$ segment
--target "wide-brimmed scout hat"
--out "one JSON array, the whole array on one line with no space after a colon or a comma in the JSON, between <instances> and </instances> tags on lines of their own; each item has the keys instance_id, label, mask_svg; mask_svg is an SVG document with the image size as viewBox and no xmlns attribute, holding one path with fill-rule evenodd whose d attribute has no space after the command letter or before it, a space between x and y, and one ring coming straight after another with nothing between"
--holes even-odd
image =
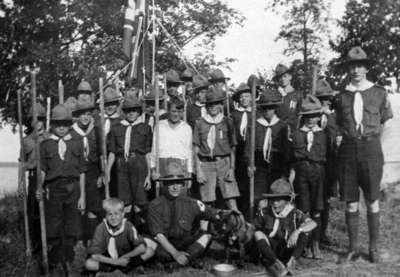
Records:
<instances>
[{"instance_id":1,"label":"wide-brimmed scout hat","mask_svg":"<svg viewBox=\"0 0 400 277\"><path fill-rule=\"evenodd\" d=\"M368 67L372 65L373 61L370 59L368 57L366 53L361 47L357 46L355 47L354 47L349 50L345 59L341 64L342 67L347 67L352 64L357 63L361 63L367 66Z\"/></svg>"},{"instance_id":2,"label":"wide-brimmed scout hat","mask_svg":"<svg viewBox=\"0 0 400 277\"><path fill-rule=\"evenodd\" d=\"M282 178L275 180L271 185L270 189L270 193L266 194L262 194L263 197L268 198L282 198L287 197L292 199L296 196L290 183L286 180Z\"/></svg>"},{"instance_id":3,"label":"wide-brimmed scout hat","mask_svg":"<svg viewBox=\"0 0 400 277\"><path fill-rule=\"evenodd\" d=\"M193 92L195 93L203 89L207 89L209 85L207 78L202 75L194 75L193 78Z\"/></svg>"},{"instance_id":4,"label":"wide-brimmed scout hat","mask_svg":"<svg viewBox=\"0 0 400 277\"><path fill-rule=\"evenodd\" d=\"M315 96L320 99L323 98L329 98L335 95L329 83L325 79L321 79L317 81L316 88Z\"/></svg>"},{"instance_id":5,"label":"wide-brimmed scout hat","mask_svg":"<svg viewBox=\"0 0 400 277\"><path fill-rule=\"evenodd\" d=\"M71 96L67 98L63 104L69 109L70 109L71 113L76 109L78 102L78 101L75 97Z\"/></svg>"},{"instance_id":6,"label":"wide-brimmed scout hat","mask_svg":"<svg viewBox=\"0 0 400 277\"><path fill-rule=\"evenodd\" d=\"M151 101L155 101L156 96L155 91L156 90L152 88L147 90L146 91L142 97L143 101L149 102ZM159 101L161 101L165 100L166 96L165 98L164 91L161 89L159 89Z\"/></svg>"},{"instance_id":7,"label":"wide-brimmed scout hat","mask_svg":"<svg viewBox=\"0 0 400 277\"><path fill-rule=\"evenodd\" d=\"M261 87L261 83L260 79L255 75L253 74L249 76L247 81L247 85L251 88L253 84L254 81L255 84L257 89L259 89Z\"/></svg>"},{"instance_id":8,"label":"wide-brimmed scout hat","mask_svg":"<svg viewBox=\"0 0 400 277\"><path fill-rule=\"evenodd\" d=\"M226 98L226 93L221 89L210 86L212 87L209 87L206 93L206 98L205 102L206 104L220 102L225 100Z\"/></svg>"},{"instance_id":9,"label":"wide-brimmed scout hat","mask_svg":"<svg viewBox=\"0 0 400 277\"><path fill-rule=\"evenodd\" d=\"M209 75L208 81L211 82L216 82L230 80L230 78L229 77L225 77L224 73L219 69L214 69Z\"/></svg>"},{"instance_id":10,"label":"wide-brimmed scout hat","mask_svg":"<svg viewBox=\"0 0 400 277\"><path fill-rule=\"evenodd\" d=\"M84 93L89 94L91 94L92 90L92 87L91 86L86 80L82 79L82 80L79 84L77 88L78 94Z\"/></svg>"},{"instance_id":11,"label":"wide-brimmed scout hat","mask_svg":"<svg viewBox=\"0 0 400 277\"><path fill-rule=\"evenodd\" d=\"M183 83L180 79L179 75L176 70L171 69L166 72L166 80L167 84L176 85L178 86Z\"/></svg>"},{"instance_id":12,"label":"wide-brimmed scout hat","mask_svg":"<svg viewBox=\"0 0 400 277\"><path fill-rule=\"evenodd\" d=\"M256 105L261 107L263 106L267 107L268 106L278 106L282 104L282 96L277 90L271 89L265 89L261 94L256 103Z\"/></svg>"},{"instance_id":13,"label":"wide-brimmed scout hat","mask_svg":"<svg viewBox=\"0 0 400 277\"><path fill-rule=\"evenodd\" d=\"M188 68L186 68L182 73L180 79L182 81L190 82L193 81L194 73L192 69Z\"/></svg>"},{"instance_id":14,"label":"wide-brimmed scout hat","mask_svg":"<svg viewBox=\"0 0 400 277\"><path fill-rule=\"evenodd\" d=\"M309 94L308 94L303 101L301 107L301 111L300 109L299 115L305 115L320 114L322 111L322 107L321 103L318 99L318 98L313 95Z\"/></svg>"},{"instance_id":15,"label":"wide-brimmed scout hat","mask_svg":"<svg viewBox=\"0 0 400 277\"><path fill-rule=\"evenodd\" d=\"M51 118L51 122L58 122L62 121L65 122L70 122L68 123L72 124L72 113L70 108L65 104L58 104L52 109Z\"/></svg>"},{"instance_id":16,"label":"wide-brimmed scout hat","mask_svg":"<svg viewBox=\"0 0 400 277\"><path fill-rule=\"evenodd\" d=\"M292 73L292 70L288 67L282 64L278 64L275 69L274 71L275 75L275 78L279 78L286 73Z\"/></svg>"},{"instance_id":17,"label":"wide-brimmed scout hat","mask_svg":"<svg viewBox=\"0 0 400 277\"><path fill-rule=\"evenodd\" d=\"M251 93L251 88L245 83L240 83L236 90L232 96L232 99L235 101L239 101L240 97L241 94L246 93Z\"/></svg>"},{"instance_id":18,"label":"wide-brimmed scout hat","mask_svg":"<svg viewBox=\"0 0 400 277\"><path fill-rule=\"evenodd\" d=\"M41 103L36 103L37 118L43 119L46 118L46 110L43 105L39 104ZM28 112L28 118L32 119L33 117L33 107L30 107L29 111Z\"/></svg>"},{"instance_id":19,"label":"wide-brimmed scout hat","mask_svg":"<svg viewBox=\"0 0 400 277\"><path fill-rule=\"evenodd\" d=\"M174 181L181 181L190 180L193 178L188 177L188 175L184 169L182 164L177 162L178 161L170 161L167 165L165 172L165 175L160 177L157 181L169 182Z\"/></svg>"},{"instance_id":20,"label":"wide-brimmed scout hat","mask_svg":"<svg viewBox=\"0 0 400 277\"><path fill-rule=\"evenodd\" d=\"M128 110L142 107L142 103L138 97L137 96L136 92L134 90L130 90L125 93L125 97L124 101L122 105L122 110Z\"/></svg>"},{"instance_id":21,"label":"wide-brimmed scout hat","mask_svg":"<svg viewBox=\"0 0 400 277\"><path fill-rule=\"evenodd\" d=\"M75 107L72 111L72 113L74 116L78 116L78 115L88 111L92 112L95 108L95 106L93 102L86 98L79 98Z\"/></svg>"},{"instance_id":22,"label":"wide-brimmed scout hat","mask_svg":"<svg viewBox=\"0 0 400 277\"><path fill-rule=\"evenodd\" d=\"M117 102L121 100L121 97L118 91L111 87L107 87L104 92L104 102L105 104L110 103Z\"/></svg>"}]
</instances>

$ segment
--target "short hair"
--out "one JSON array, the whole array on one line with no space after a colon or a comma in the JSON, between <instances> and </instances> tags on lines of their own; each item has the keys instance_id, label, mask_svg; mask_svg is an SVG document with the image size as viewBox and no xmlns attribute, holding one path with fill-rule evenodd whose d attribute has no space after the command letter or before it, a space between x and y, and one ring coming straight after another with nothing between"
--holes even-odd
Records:
<instances>
[{"instance_id":1,"label":"short hair","mask_svg":"<svg viewBox=\"0 0 400 277\"><path fill-rule=\"evenodd\" d=\"M103 205L102 205L104 210L107 211L111 210L113 208L117 208L119 205L121 209L124 209L124 205L125 206L123 201L117 198L111 198L103 200Z\"/></svg>"},{"instance_id":2,"label":"short hair","mask_svg":"<svg viewBox=\"0 0 400 277\"><path fill-rule=\"evenodd\" d=\"M172 106L174 106L178 109L183 109L184 107L184 101L179 97L175 96L171 96L169 101L168 102L168 110L171 109Z\"/></svg>"}]
</instances>

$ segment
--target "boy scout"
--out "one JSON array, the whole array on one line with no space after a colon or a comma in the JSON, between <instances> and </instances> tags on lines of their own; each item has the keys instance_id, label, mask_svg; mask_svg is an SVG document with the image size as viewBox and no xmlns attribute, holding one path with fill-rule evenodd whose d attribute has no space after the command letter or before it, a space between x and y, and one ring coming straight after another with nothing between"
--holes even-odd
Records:
<instances>
[{"instance_id":1,"label":"boy scout","mask_svg":"<svg viewBox=\"0 0 400 277\"><path fill-rule=\"evenodd\" d=\"M308 234L316 227L316 223L305 214L294 206L292 203L295 197L292 187L285 179L277 179L271 186L270 194L262 194L266 200L261 200L258 206L259 211L255 219L255 226L257 231L253 234L258 248L262 258L262 262L274 276L278 277L290 275L290 270L294 269L297 260L303 252L308 240Z\"/></svg>"},{"instance_id":2,"label":"boy scout","mask_svg":"<svg viewBox=\"0 0 400 277\"><path fill-rule=\"evenodd\" d=\"M371 63L363 49L359 47L354 47L348 52L346 60L343 65L347 70L350 78L350 82L336 99L337 115L337 122L343 137L338 153L339 165L339 181L342 200L346 201L347 205L346 212L346 222L348 230L350 245L350 250L346 258L349 260L355 258L358 251L359 199L359 189L362 188L367 205L367 216L369 236L369 257L371 262L379 262L378 244L379 232L379 190L383 167L383 155L379 136L381 125L393 116L385 89L368 81L366 75Z\"/></svg>"},{"instance_id":3,"label":"boy scout","mask_svg":"<svg viewBox=\"0 0 400 277\"><path fill-rule=\"evenodd\" d=\"M321 114L321 105L318 99L312 95L307 95L302 104L300 113L301 117L301 128L296 130L292 136L291 148L293 160L292 167L295 173L294 187L295 191L299 196L297 199L297 207L302 211L310 215L317 225L311 236L312 243L311 252L313 258L320 259L321 255L319 248L321 219L320 216L322 210L324 210L324 176L326 157L326 134L318 125Z\"/></svg>"},{"instance_id":4,"label":"boy scout","mask_svg":"<svg viewBox=\"0 0 400 277\"><path fill-rule=\"evenodd\" d=\"M86 203L85 234L85 240L89 241L93 236L95 228L102 218L102 201L104 198L104 191L99 188L102 186L100 157L99 136L100 134L98 129L94 124L92 113L95 107L93 103L89 100L83 100L86 98L80 98L75 109L73 111L73 115L78 119L72 126L71 135L73 139L77 140L83 144L83 155L87 164L87 170L85 178Z\"/></svg>"},{"instance_id":5,"label":"boy scout","mask_svg":"<svg viewBox=\"0 0 400 277\"><path fill-rule=\"evenodd\" d=\"M72 139L70 132L70 127L72 124L72 118L71 111L65 105L59 104L53 108L51 117L52 133L48 139L42 142L40 146L40 152L42 175L45 191L44 195L45 199L46 228L49 247L49 263L54 267L59 261L63 263L64 268L68 271L74 256L73 246L80 231L77 226L80 219L79 210L84 212L85 206L85 177L86 165L82 143ZM43 192L38 192L40 198Z\"/></svg>"},{"instance_id":6,"label":"boy scout","mask_svg":"<svg viewBox=\"0 0 400 277\"><path fill-rule=\"evenodd\" d=\"M194 132L193 140L196 164L196 169L197 181L201 184L200 189L201 199L208 204L212 204L216 199L216 187L219 187L227 206L232 209L237 210L237 207L235 198L240 195L234 174L235 158L235 148L237 144L234 126L232 120L224 116L222 112L223 102L226 99L224 91L210 86L207 92L206 99L206 106L207 114L203 117L196 121Z\"/></svg>"},{"instance_id":7,"label":"boy scout","mask_svg":"<svg viewBox=\"0 0 400 277\"><path fill-rule=\"evenodd\" d=\"M194 130L195 123L197 119L206 115L205 100L206 93L209 84L207 80L204 76L200 75L195 75L193 78L193 101L187 103L186 114L187 123L191 126L192 130Z\"/></svg>"}]
</instances>

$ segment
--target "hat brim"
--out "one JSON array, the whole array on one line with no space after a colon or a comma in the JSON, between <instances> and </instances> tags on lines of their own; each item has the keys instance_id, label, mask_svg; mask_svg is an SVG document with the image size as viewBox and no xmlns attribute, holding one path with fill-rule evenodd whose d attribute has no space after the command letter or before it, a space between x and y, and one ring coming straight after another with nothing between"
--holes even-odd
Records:
<instances>
[{"instance_id":1,"label":"hat brim","mask_svg":"<svg viewBox=\"0 0 400 277\"><path fill-rule=\"evenodd\" d=\"M104 100L104 104L108 104L116 102L118 102L122 99L119 97L117 98L110 99L108 100Z\"/></svg>"},{"instance_id":2,"label":"hat brim","mask_svg":"<svg viewBox=\"0 0 400 277\"><path fill-rule=\"evenodd\" d=\"M126 106L122 106L122 108L121 108L123 111L136 109L141 108L142 108L142 105L138 104L140 105L132 105Z\"/></svg>"},{"instance_id":3,"label":"hat brim","mask_svg":"<svg viewBox=\"0 0 400 277\"><path fill-rule=\"evenodd\" d=\"M181 77L181 81L184 82L192 82L193 81L193 77Z\"/></svg>"},{"instance_id":4,"label":"hat brim","mask_svg":"<svg viewBox=\"0 0 400 277\"><path fill-rule=\"evenodd\" d=\"M193 88L193 92L195 92L195 93L203 89L206 89L210 86L208 85L200 85L202 86L195 87Z\"/></svg>"},{"instance_id":5,"label":"hat brim","mask_svg":"<svg viewBox=\"0 0 400 277\"><path fill-rule=\"evenodd\" d=\"M268 102L260 103L256 103L256 106L262 107L263 106L278 106L282 104L284 102L280 101L275 101L277 102Z\"/></svg>"},{"instance_id":6,"label":"hat brim","mask_svg":"<svg viewBox=\"0 0 400 277\"><path fill-rule=\"evenodd\" d=\"M289 68L289 69L278 73L278 72L275 71L274 74L275 72L274 78L279 78L285 74L287 73L292 74L293 74L293 69Z\"/></svg>"},{"instance_id":7,"label":"hat brim","mask_svg":"<svg viewBox=\"0 0 400 277\"><path fill-rule=\"evenodd\" d=\"M73 111L72 112L73 115L78 115L82 113L90 111L91 112L96 108L93 106L89 106L91 107L79 108L81 109L76 109Z\"/></svg>"},{"instance_id":8,"label":"hat brim","mask_svg":"<svg viewBox=\"0 0 400 277\"><path fill-rule=\"evenodd\" d=\"M314 95L318 98L329 98L334 97L334 94L332 93L323 93L319 94L316 94Z\"/></svg>"},{"instance_id":9,"label":"hat brim","mask_svg":"<svg viewBox=\"0 0 400 277\"><path fill-rule=\"evenodd\" d=\"M223 101L227 100L226 99L225 95L224 97L216 98L217 99L207 100L206 98L205 104L215 103Z\"/></svg>"},{"instance_id":10,"label":"hat brim","mask_svg":"<svg viewBox=\"0 0 400 277\"><path fill-rule=\"evenodd\" d=\"M208 81L211 82L227 81L231 80L230 79L229 77L223 77L221 78L208 78Z\"/></svg>"},{"instance_id":11,"label":"hat brim","mask_svg":"<svg viewBox=\"0 0 400 277\"><path fill-rule=\"evenodd\" d=\"M73 121L71 117L71 119L64 119L52 118L51 120L50 118L50 123L53 123L58 122L56 123L64 122L68 125L72 125Z\"/></svg>"},{"instance_id":12,"label":"hat brim","mask_svg":"<svg viewBox=\"0 0 400 277\"><path fill-rule=\"evenodd\" d=\"M311 115L316 114L314 115L321 114L322 114L322 109L318 109L320 110L309 111L299 112L299 115Z\"/></svg>"},{"instance_id":13,"label":"hat brim","mask_svg":"<svg viewBox=\"0 0 400 277\"><path fill-rule=\"evenodd\" d=\"M262 197L267 198L287 198L285 197L290 198L295 197L298 195L294 193L291 194L262 194Z\"/></svg>"},{"instance_id":14,"label":"hat brim","mask_svg":"<svg viewBox=\"0 0 400 277\"><path fill-rule=\"evenodd\" d=\"M366 65L367 67L371 67L374 63L373 60L369 59L353 59L351 60L347 60L339 64L340 67L344 67L346 68L353 64L361 64L359 63Z\"/></svg>"}]
</instances>

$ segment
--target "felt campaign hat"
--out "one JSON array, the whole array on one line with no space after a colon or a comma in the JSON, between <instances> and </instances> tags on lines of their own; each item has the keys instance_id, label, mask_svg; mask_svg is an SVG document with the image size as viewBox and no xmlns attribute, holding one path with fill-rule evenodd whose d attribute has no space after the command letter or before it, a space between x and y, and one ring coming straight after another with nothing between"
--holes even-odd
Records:
<instances>
[{"instance_id":1,"label":"felt campaign hat","mask_svg":"<svg viewBox=\"0 0 400 277\"><path fill-rule=\"evenodd\" d=\"M121 97L118 91L111 87L107 87L104 92L104 102L105 104L108 103L118 102L121 98Z\"/></svg>"},{"instance_id":2,"label":"felt campaign hat","mask_svg":"<svg viewBox=\"0 0 400 277\"><path fill-rule=\"evenodd\" d=\"M210 82L214 82L230 80L230 78L229 77L225 77L224 73L219 69L214 69L209 75L208 81Z\"/></svg>"},{"instance_id":3,"label":"felt campaign hat","mask_svg":"<svg viewBox=\"0 0 400 277\"><path fill-rule=\"evenodd\" d=\"M205 103L212 103L224 101L226 98L226 93L222 90L212 86L210 87L209 87L206 93L206 98Z\"/></svg>"},{"instance_id":4,"label":"felt campaign hat","mask_svg":"<svg viewBox=\"0 0 400 277\"><path fill-rule=\"evenodd\" d=\"M51 121L53 122L57 122L61 121L70 122L72 125L72 113L70 108L65 104L58 104L52 109L51 116Z\"/></svg>"},{"instance_id":5,"label":"felt campaign hat","mask_svg":"<svg viewBox=\"0 0 400 277\"><path fill-rule=\"evenodd\" d=\"M282 64L278 64L275 69L274 71L275 75L275 78L279 78L286 73L290 73L293 71L290 68Z\"/></svg>"},{"instance_id":6,"label":"felt campaign hat","mask_svg":"<svg viewBox=\"0 0 400 277\"><path fill-rule=\"evenodd\" d=\"M263 197L268 198L277 198L288 197L293 198L297 195L294 192L293 188L290 183L286 180L282 178L275 180L271 185L270 189L270 193L266 194L262 194Z\"/></svg>"},{"instance_id":7,"label":"felt campaign hat","mask_svg":"<svg viewBox=\"0 0 400 277\"><path fill-rule=\"evenodd\" d=\"M193 78L193 89L194 93L195 93L203 89L207 89L209 85L207 78L202 75L194 75Z\"/></svg>"},{"instance_id":8,"label":"felt campaign hat","mask_svg":"<svg viewBox=\"0 0 400 277\"><path fill-rule=\"evenodd\" d=\"M89 111L91 112L92 111L95 109L95 106L93 102L86 98L79 98L77 102L76 106L72 111L73 116L77 116L82 113Z\"/></svg>"},{"instance_id":9,"label":"felt campaign hat","mask_svg":"<svg viewBox=\"0 0 400 277\"><path fill-rule=\"evenodd\" d=\"M70 97L69 97L65 100L64 104L69 110L70 108L71 113L76 109L78 102L76 98L72 96Z\"/></svg>"},{"instance_id":10,"label":"felt campaign hat","mask_svg":"<svg viewBox=\"0 0 400 277\"><path fill-rule=\"evenodd\" d=\"M256 103L257 106L279 106L281 103L282 105L282 97L280 93L276 90L272 89L265 89L261 94Z\"/></svg>"},{"instance_id":11,"label":"felt campaign hat","mask_svg":"<svg viewBox=\"0 0 400 277\"><path fill-rule=\"evenodd\" d=\"M245 83L240 83L236 90L232 96L232 99L235 101L239 101L240 97L241 94L246 93L251 93L251 89L249 85Z\"/></svg>"},{"instance_id":12,"label":"felt campaign hat","mask_svg":"<svg viewBox=\"0 0 400 277\"><path fill-rule=\"evenodd\" d=\"M303 101L301 107L301 111L300 109L299 115L303 115L320 114L322 111L322 107L321 103L316 96L309 94L308 94Z\"/></svg>"},{"instance_id":13,"label":"felt campaign hat","mask_svg":"<svg viewBox=\"0 0 400 277\"><path fill-rule=\"evenodd\" d=\"M46 110L43 105L39 104L41 103L36 103L37 118L42 118L40 119L46 118ZM33 107L30 107L29 111L28 112L28 118L33 118Z\"/></svg>"},{"instance_id":14,"label":"felt campaign hat","mask_svg":"<svg viewBox=\"0 0 400 277\"><path fill-rule=\"evenodd\" d=\"M183 83L180 79L179 74L178 75L177 71L171 69L166 72L166 80L167 84L172 84L179 85Z\"/></svg>"},{"instance_id":15,"label":"felt campaign hat","mask_svg":"<svg viewBox=\"0 0 400 277\"><path fill-rule=\"evenodd\" d=\"M355 63L360 63L365 65L368 67L372 65L372 60L368 58L367 54L366 53L361 47L357 46L352 48L348 51L348 52L346 57L344 61L341 65L343 66L341 67L347 67Z\"/></svg>"},{"instance_id":16,"label":"felt campaign hat","mask_svg":"<svg viewBox=\"0 0 400 277\"><path fill-rule=\"evenodd\" d=\"M138 97L137 97L135 92L134 94L134 91L129 92L131 93L126 93L124 101L122 105L122 110L127 110L136 108L140 108L142 107L142 103Z\"/></svg>"},{"instance_id":17,"label":"felt campaign hat","mask_svg":"<svg viewBox=\"0 0 400 277\"><path fill-rule=\"evenodd\" d=\"M145 101L155 101L156 95L155 90L152 88L148 90L143 94L142 99ZM163 92L164 91L160 89L158 90L159 94L159 101L165 100L166 97L165 96Z\"/></svg>"},{"instance_id":18,"label":"felt campaign hat","mask_svg":"<svg viewBox=\"0 0 400 277\"><path fill-rule=\"evenodd\" d=\"M192 69L188 68L186 68L182 73L180 78L182 81L186 81L189 82L193 81L194 74Z\"/></svg>"},{"instance_id":19,"label":"felt campaign hat","mask_svg":"<svg viewBox=\"0 0 400 277\"><path fill-rule=\"evenodd\" d=\"M255 84L257 89L259 89L261 87L261 83L260 79L255 75L254 74L250 75L247 81L247 85L251 88L253 84L254 82Z\"/></svg>"},{"instance_id":20,"label":"felt campaign hat","mask_svg":"<svg viewBox=\"0 0 400 277\"><path fill-rule=\"evenodd\" d=\"M86 80L82 79L82 80L79 84L77 88L78 93L86 93L90 94L92 92L92 88L91 86Z\"/></svg>"},{"instance_id":21,"label":"felt campaign hat","mask_svg":"<svg viewBox=\"0 0 400 277\"><path fill-rule=\"evenodd\" d=\"M160 177L157 181L162 181L166 182L171 181L181 181L189 180L193 179L189 177L187 173L184 169L182 164L177 162L178 161L169 161L169 162L166 167L164 175Z\"/></svg>"},{"instance_id":22,"label":"felt campaign hat","mask_svg":"<svg viewBox=\"0 0 400 277\"><path fill-rule=\"evenodd\" d=\"M317 81L316 88L315 96L320 99L323 98L328 98L334 96L334 93L330 85L326 80L322 79L321 79Z\"/></svg>"}]
</instances>

